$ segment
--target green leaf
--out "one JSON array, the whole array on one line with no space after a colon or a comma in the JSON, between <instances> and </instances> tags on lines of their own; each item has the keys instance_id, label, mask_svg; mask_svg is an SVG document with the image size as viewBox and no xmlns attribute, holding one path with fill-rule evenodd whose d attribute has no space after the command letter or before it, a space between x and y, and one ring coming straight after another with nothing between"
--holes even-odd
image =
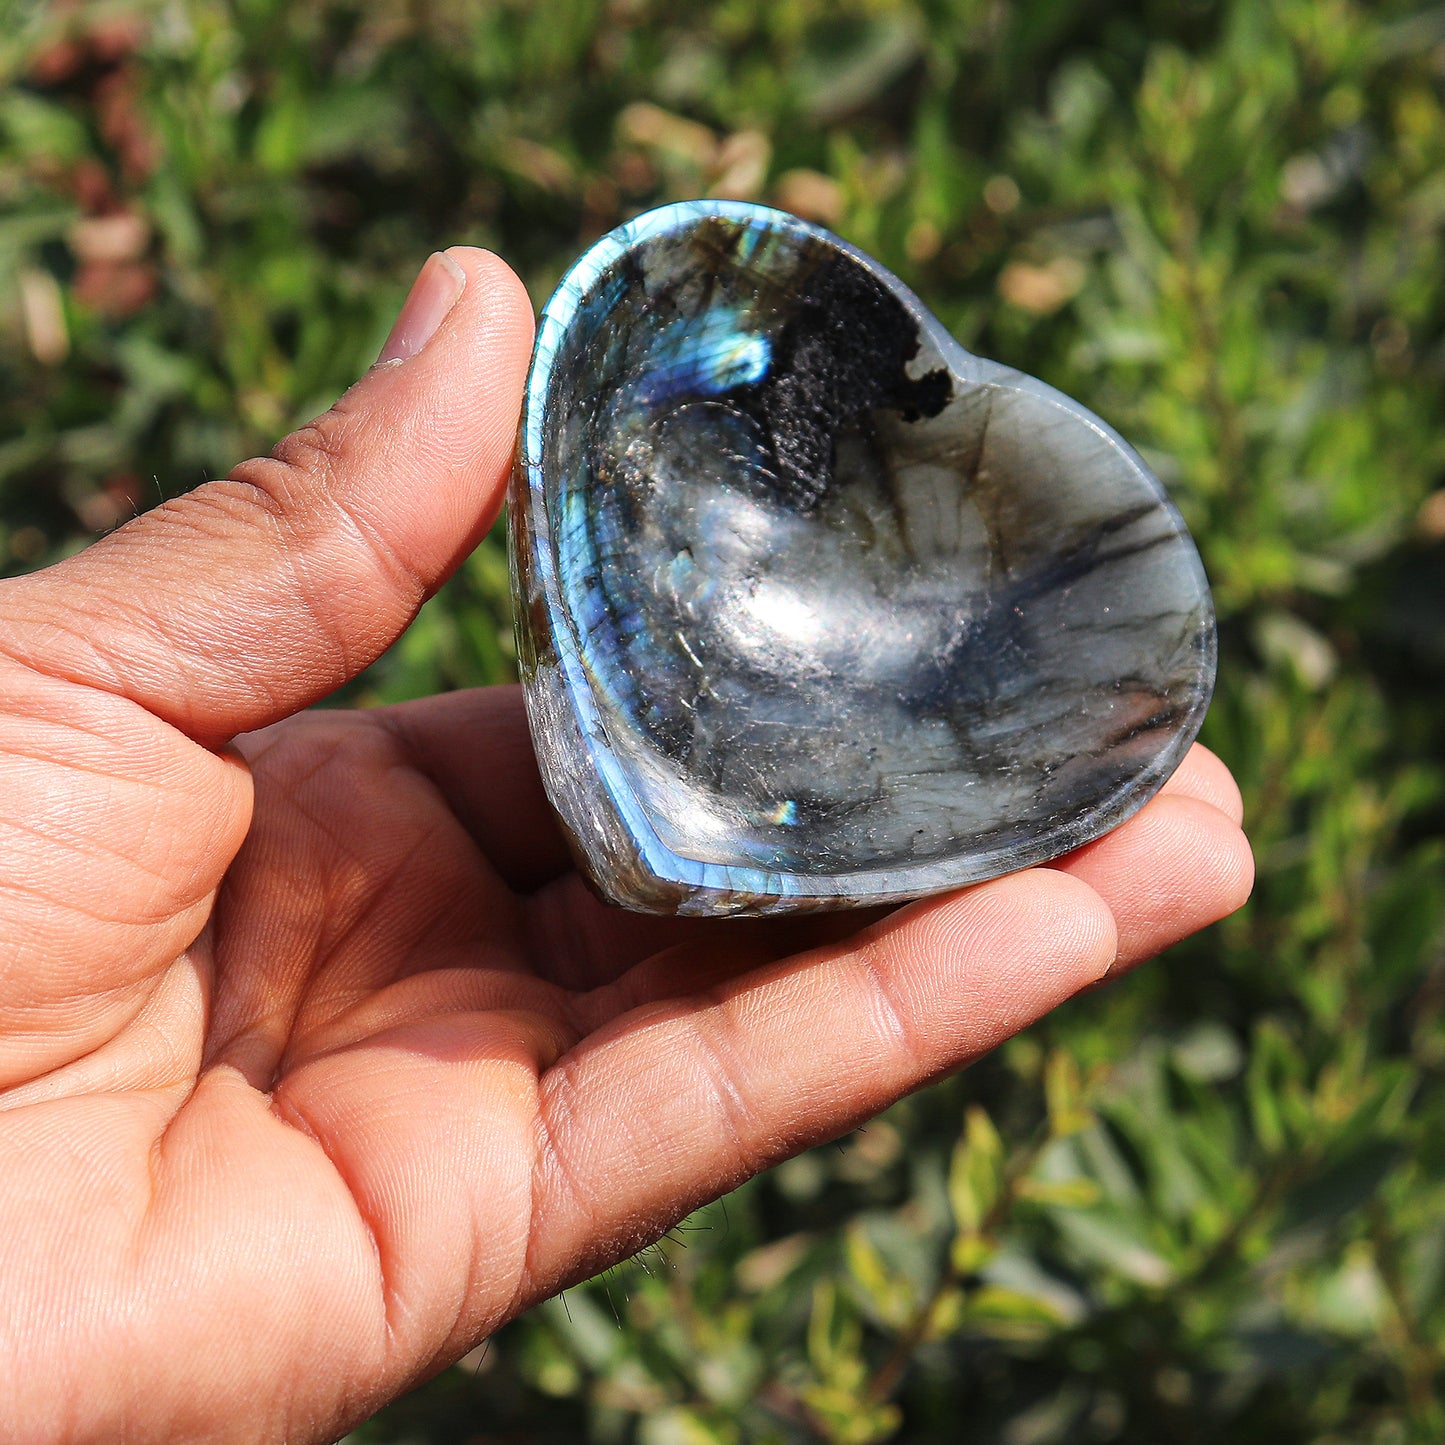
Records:
<instances>
[{"instance_id":1,"label":"green leaf","mask_svg":"<svg viewBox=\"0 0 1445 1445\"><path fill-rule=\"evenodd\" d=\"M1048 1056L1045 1066L1044 1084L1051 1131L1055 1137L1065 1137L1090 1127L1095 1120L1086 1103L1084 1085L1078 1065L1072 1056L1063 1050L1055 1050Z\"/></svg>"}]
</instances>

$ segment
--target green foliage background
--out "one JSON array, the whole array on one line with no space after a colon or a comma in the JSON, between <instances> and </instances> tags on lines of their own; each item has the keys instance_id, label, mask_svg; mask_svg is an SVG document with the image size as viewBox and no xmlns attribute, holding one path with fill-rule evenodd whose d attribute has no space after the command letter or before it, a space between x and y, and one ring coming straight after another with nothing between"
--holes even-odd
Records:
<instances>
[{"instance_id":1,"label":"green foliage background","mask_svg":"<svg viewBox=\"0 0 1445 1445\"><path fill-rule=\"evenodd\" d=\"M895 268L971 348L1039 374L1112 420L1157 466L1200 540L1222 616L1222 680L1204 737L1240 774L1261 870L1247 911L1120 985L1076 1002L958 1080L910 1100L855 1136L791 1162L700 1214L655 1252L539 1311L356 1433L357 1441L851 1442L1440 1442L1445 1334L1445 707L1445 7L1411 0L750 0L681 7L654 0L178 0L80 5L0 3L0 556L10 572L49 562L154 501L219 473L326 406L372 359L427 250L459 241L490 245L518 266L539 302L586 242L652 202L711 193L768 199L826 222ZM509 677L512 665L502 544L493 537L350 696L367 703Z\"/></svg>"}]
</instances>

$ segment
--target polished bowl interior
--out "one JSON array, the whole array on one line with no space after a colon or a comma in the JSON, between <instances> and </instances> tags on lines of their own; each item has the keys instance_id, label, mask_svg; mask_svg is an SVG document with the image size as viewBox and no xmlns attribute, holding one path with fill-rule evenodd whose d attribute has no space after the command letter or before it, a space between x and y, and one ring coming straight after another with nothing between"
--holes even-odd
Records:
<instances>
[{"instance_id":1,"label":"polished bowl interior","mask_svg":"<svg viewBox=\"0 0 1445 1445\"><path fill-rule=\"evenodd\" d=\"M1214 675L1214 620L1199 559L1180 519L1136 454L1099 420L1045 384L962 351L896 278L828 233L774 212L716 202L659 211L596 248L549 305L531 383L515 503L530 705L566 776L548 781L558 807L604 890L635 906L723 911L766 900L872 902L971 881L1056 855L1106 831L1143 802L1171 772L1199 727Z\"/></svg>"}]
</instances>

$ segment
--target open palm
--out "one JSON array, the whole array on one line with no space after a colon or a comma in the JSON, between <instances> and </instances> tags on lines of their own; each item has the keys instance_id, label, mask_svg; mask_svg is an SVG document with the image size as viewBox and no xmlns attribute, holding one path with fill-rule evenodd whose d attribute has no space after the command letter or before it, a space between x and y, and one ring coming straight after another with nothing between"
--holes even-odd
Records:
<instances>
[{"instance_id":1,"label":"open palm","mask_svg":"<svg viewBox=\"0 0 1445 1445\"><path fill-rule=\"evenodd\" d=\"M1250 886L1236 790L1221 764L1197 748L1166 791L1128 825L1068 860L875 918L704 924L633 917L599 905L572 871L537 781L515 688L454 695L367 713L300 712L374 659L485 530L498 509L530 335L526 297L495 257L460 249L425 269L409 311L443 318L430 340L371 372L325 417L222 481L145 516L65 564L0 586L0 1436L33 1440L329 1439L532 1303L655 1239L682 1215L770 1163L849 1128L909 1090L963 1065L1063 999L1233 909Z\"/></svg>"}]
</instances>

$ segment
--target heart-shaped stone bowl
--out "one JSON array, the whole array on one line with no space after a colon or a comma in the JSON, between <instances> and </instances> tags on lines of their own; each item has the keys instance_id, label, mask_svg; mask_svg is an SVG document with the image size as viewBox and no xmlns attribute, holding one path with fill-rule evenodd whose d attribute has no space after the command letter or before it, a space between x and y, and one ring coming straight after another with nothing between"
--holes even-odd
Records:
<instances>
[{"instance_id":1,"label":"heart-shaped stone bowl","mask_svg":"<svg viewBox=\"0 0 1445 1445\"><path fill-rule=\"evenodd\" d=\"M776 210L721 201L674 204L644 215L598 242L571 270L543 312L528 385L511 502L511 550L522 678L542 779L585 873L607 899L639 911L714 915L767 913L899 901L1009 873L1094 841L1138 809L1172 773L1198 731L1212 688L1217 644L1203 567L1182 520L1140 457L1100 419L1043 382L964 351L894 275L832 234Z\"/></svg>"}]
</instances>

